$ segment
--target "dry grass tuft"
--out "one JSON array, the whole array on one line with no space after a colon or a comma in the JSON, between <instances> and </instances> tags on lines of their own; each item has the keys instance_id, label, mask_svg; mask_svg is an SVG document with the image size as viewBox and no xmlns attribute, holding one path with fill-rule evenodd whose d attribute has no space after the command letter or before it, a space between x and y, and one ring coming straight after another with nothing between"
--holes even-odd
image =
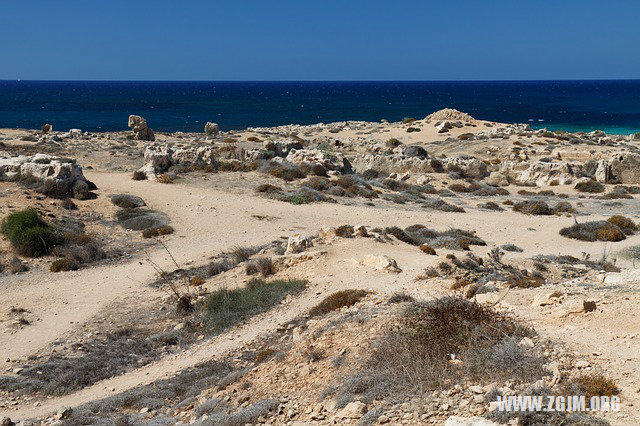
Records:
<instances>
[{"instance_id":1,"label":"dry grass tuft","mask_svg":"<svg viewBox=\"0 0 640 426\"><path fill-rule=\"evenodd\" d=\"M173 183L173 179L170 175L166 174L161 174L156 176L156 181L160 183L167 184L171 184Z\"/></svg>"},{"instance_id":2,"label":"dry grass tuft","mask_svg":"<svg viewBox=\"0 0 640 426\"><path fill-rule=\"evenodd\" d=\"M605 186L601 183L594 180L590 180L577 183L574 188L580 192L593 193L601 193L605 191Z\"/></svg>"},{"instance_id":3,"label":"dry grass tuft","mask_svg":"<svg viewBox=\"0 0 640 426\"><path fill-rule=\"evenodd\" d=\"M142 233L143 238L153 238L165 235L174 234L174 228L168 225L163 225L161 226L144 229Z\"/></svg>"},{"instance_id":4,"label":"dry grass tuft","mask_svg":"<svg viewBox=\"0 0 640 426\"><path fill-rule=\"evenodd\" d=\"M354 305L369 294L366 290L349 289L345 290L339 291L328 296L317 305L310 310L309 315L312 317L323 315L336 310Z\"/></svg>"},{"instance_id":5,"label":"dry grass tuft","mask_svg":"<svg viewBox=\"0 0 640 426\"><path fill-rule=\"evenodd\" d=\"M620 391L615 382L611 379L601 374L593 374L586 374L570 380L566 386L567 395L584 395L588 401L592 396L609 396L618 395Z\"/></svg>"},{"instance_id":6,"label":"dry grass tuft","mask_svg":"<svg viewBox=\"0 0 640 426\"><path fill-rule=\"evenodd\" d=\"M437 255L436 251L434 248L427 244L421 244L419 247L421 251L429 255Z\"/></svg>"}]
</instances>

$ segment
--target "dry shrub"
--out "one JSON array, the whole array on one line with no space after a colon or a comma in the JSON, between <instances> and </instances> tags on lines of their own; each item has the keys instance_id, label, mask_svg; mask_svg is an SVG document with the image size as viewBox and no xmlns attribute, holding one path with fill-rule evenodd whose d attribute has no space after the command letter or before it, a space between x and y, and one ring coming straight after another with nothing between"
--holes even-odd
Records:
<instances>
[{"instance_id":1,"label":"dry shrub","mask_svg":"<svg viewBox=\"0 0 640 426\"><path fill-rule=\"evenodd\" d=\"M133 172L132 179L136 181L145 180L147 179L147 175L142 171L138 170Z\"/></svg>"},{"instance_id":2,"label":"dry shrub","mask_svg":"<svg viewBox=\"0 0 640 426\"><path fill-rule=\"evenodd\" d=\"M354 229L353 226L349 225L341 225L335 229L335 235L342 238L352 238L354 233Z\"/></svg>"},{"instance_id":3,"label":"dry shrub","mask_svg":"<svg viewBox=\"0 0 640 426\"><path fill-rule=\"evenodd\" d=\"M159 226L150 228L143 230L142 234L143 238L153 238L165 235L174 234L174 228L168 225Z\"/></svg>"},{"instance_id":4,"label":"dry shrub","mask_svg":"<svg viewBox=\"0 0 640 426\"><path fill-rule=\"evenodd\" d=\"M517 323L512 317L460 296L440 298L429 302L411 304L399 315L373 344L371 355L363 367L345 381L338 393L337 397L356 396L365 401L384 398L389 395L403 395L430 390L451 388L456 384L472 383L479 384L507 380L517 383L527 383L540 379L544 374L543 367L545 360L537 349L521 347L517 344L522 338L533 336L532 330Z\"/></svg>"},{"instance_id":5,"label":"dry shrub","mask_svg":"<svg viewBox=\"0 0 640 426\"><path fill-rule=\"evenodd\" d=\"M535 288L539 287L544 284L544 280L541 276L535 275L527 276L519 277L515 279L509 283L509 288Z\"/></svg>"},{"instance_id":6,"label":"dry shrub","mask_svg":"<svg viewBox=\"0 0 640 426\"><path fill-rule=\"evenodd\" d=\"M247 138L247 141L254 142L261 142L261 141L258 137L252 136L251 136Z\"/></svg>"},{"instance_id":7,"label":"dry shrub","mask_svg":"<svg viewBox=\"0 0 640 426\"><path fill-rule=\"evenodd\" d=\"M429 255L435 255L437 254L435 249L427 244L421 244L419 247L421 251Z\"/></svg>"},{"instance_id":8,"label":"dry shrub","mask_svg":"<svg viewBox=\"0 0 640 426\"><path fill-rule=\"evenodd\" d=\"M254 275L258 273L265 277L275 274L277 270L271 258L260 258L250 262L246 265L245 270L247 275Z\"/></svg>"},{"instance_id":9,"label":"dry shrub","mask_svg":"<svg viewBox=\"0 0 640 426\"><path fill-rule=\"evenodd\" d=\"M257 187L256 188L256 192L261 193L270 193L281 192L282 188L279 187L274 185L268 184L262 184Z\"/></svg>"},{"instance_id":10,"label":"dry shrub","mask_svg":"<svg viewBox=\"0 0 640 426\"><path fill-rule=\"evenodd\" d=\"M170 184L173 183L173 178L168 174L160 174L156 176L156 181L160 183L166 184Z\"/></svg>"},{"instance_id":11,"label":"dry shrub","mask_svg":"<svg viewBox=\"0 0 640 426\"><path fill-rule=\"evenodd\" d=\"M553 215L553 210L545 202L541 201L524 201L513 204L513 211L531 215Z\"/></svg>"},{"instance_id":12,"label":"dry shrub","mask_svg":"<svg viewBox=\"0 0 640 426\"><path fill-rule=\"evenodd\" d=\"M286 165L274 163L270 163L269 169L268 173L272 176L276 177L289 182L299 179L305 178L306 176L302 170L299 167L292 164L290 165Z\"/></svg>"},{"instance_id":13,"label":"dry shrub","mask_svg":"<svg viewBox=\"0 0 640 426\"><path fill-rule=\"evenodd\" d=\"M67 258L58 259L53 262L50 266L50 272L73 271L78 270L80 266L75 260Z\"/></svg>"},{"instance_id":14,"label":"dry shrub","mask_svg":"<svg viewBox=\"0 0 640 426\"><path fill-rule=\"evenodd\" d=\"M255 362L258 364L262 363L268 360L274 356L277 352L277 351L272 348L266 348L261 350L256 354L255 358Z\"/></svg>"},{"instance_id":15,"label":"dry shrub","mask_svg":"<svg viewBox=\"0 0 640 426\"><path fill-rule=\"evenodd\" d=\"M605 188L603 184L594 180L589 180L577 183L574 188L580 192L593 193L600 193L604 192Z\"/></svg>"},{"instance_id":16,"label":"dry shrub","mask_svg":"<svg viewBox=\"0 0 640 426\"><path fill-rule=\"evenodd\" d=\"M224 139L223 138L223 143L236 143L237 141L237 139L229 137Z\"/></svg>"},{"instance_id":17,"label":"dry shrub","mask_svg":"<svg viewBox=\"0 0 640 426\"><path fill-rule=\"evenodd\" d=\"M611 217L606 221L620 228L625 234L630 235L636 232L638 228L634 221L624 216L620 215L615 215Z\"/></svg>"},{"instance_id":18,"label":"dry shrub","mask_svg":"<svg viewBox=\"0 0 640 426\"><path fill-rule=\"evenodd\" d=\"M204 282L205 282L203 278L199 276L195 276L191 278L190 283L193 286L200 286L204 284Z\"/></svg>"},{"instance_id":19,"label":"dry shrub","mask_svg":"<svg viewBox=\"0 0 640 426\"><path fill-rule=\"evenodd\" d=\"M236 160L231 160L227 161L218 161L218 171L223 172L248 172L256 170L258 166L257 162L247 162Z\"/></svg>"},{"instance_id":20,"label":"dry shrub","mask_svg":"<svg viewBox=\"0 0 640 426\"><path fill-rule=\"evenodd\" d=\"M62 207L67 210L77 210L77 205L69 198L64 198L62 202Z\"/></svg>"},{"instance_id":21,"label":"dry shrub","mask_svg":"<svg viewBox=\"0 0 640 426\"><path fill-rule=\"evenodd\" d=\"M354 305L369 294L366 290L348 289L336 292L328 296L310 310L309 315L312 317L323 315L336 310Z\"/></svg>"},{"instance_id":22,"label":"dry shrub","mask_svg":"<svg viewBox=\"0 0 640 426\"><path fill-rule=\"evenodd\" d=\"M560 230L560 235L565 237L579 240L592 242L595 241L605 241L616 242L626 239L625 232L616 225L607 221L593 221L573 225Z\"/></svg>"},{"instance_id":23,"label":"dry shrub","mask_svg":"<svg viewBox=\"0 0 640 426\"><path fill-rule=\"evenodd\" d=\"M618 395L620 391L615 382L611 379L601 374L592 373L579 376L569 381L566 386L567 395L584 395L588 401L592 396L609 396Z\"/></svg>"}]
</instances>

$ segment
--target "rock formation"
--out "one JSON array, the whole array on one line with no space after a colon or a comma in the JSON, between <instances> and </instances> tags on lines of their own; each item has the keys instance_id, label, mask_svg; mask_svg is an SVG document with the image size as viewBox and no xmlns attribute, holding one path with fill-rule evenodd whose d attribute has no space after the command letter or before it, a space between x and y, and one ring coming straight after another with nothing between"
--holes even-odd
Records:
<instances>
[{"instance_id":1,"label":"rock formation","mask_svg":"<svg viewBox=\"0 0 640 426\"><path fill-rule=\"evenodd\" d=\"M136 115L130 115L128 121L128 127L132 129L135 140L155 141L155 137L154 132L148 127L146 119Z\"/></svg>"}]
</instances>

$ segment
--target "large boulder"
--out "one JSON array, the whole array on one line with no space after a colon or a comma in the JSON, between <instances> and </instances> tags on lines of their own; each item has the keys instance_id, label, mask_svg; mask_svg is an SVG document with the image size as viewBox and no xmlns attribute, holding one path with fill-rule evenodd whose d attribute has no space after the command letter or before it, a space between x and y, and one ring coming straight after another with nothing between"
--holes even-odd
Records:
<instances>
[{"instance_id":1,"label":"large boulder","mask_svg":"<svg viewBox=\"0 0 640 426\"><path fill-rule=\"evenodd\" d=\"M148 127L146 119L136 115L130 115L128 121L128 127L132 129L135 140L155 141L155 137L154 132Z\"/></svg>"},{"instance_id":2,"label":"large boulder","mask_svg":"<svg viewBox=\"0 0 640 426\"><path fill-rule=\"evenodd\" d=\"M204 127L204 131L207 139L214 138L218 136L220 132L219 125L215 123L209 122L207 122Z\"/></svg>"},{"instance_id":3,"label":"large boulder","mask_svg":"<svg viewBox=\"0 0 640 426\"><path fill-rule=\"evenodd\" d=\"M95 190L95 186L87 181L83 174L82 169L74 160L43 154L13 156L5 152L0 152L0 180L7 181L18 181L34 183L48 195L58 197L73 196L79 199L86 199L91 188Z\"/></svg>"}]
</instances>

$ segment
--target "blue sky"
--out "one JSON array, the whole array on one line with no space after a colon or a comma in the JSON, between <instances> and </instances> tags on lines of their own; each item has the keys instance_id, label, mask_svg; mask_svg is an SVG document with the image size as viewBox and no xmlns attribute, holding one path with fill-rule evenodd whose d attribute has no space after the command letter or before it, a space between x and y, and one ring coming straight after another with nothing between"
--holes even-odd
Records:
<instances>
[{"instance_id":1,"label":"blue sky","mask_svg":"<svg viewBox=\"0 0 640 426\"><path fill-rule=\"evenodd\" d=\"M576 0L414 1L350 0L297 1L281 0L191 0L3 0L0 15L0 79L125 80L470 80L521 79L597 79L640 78L640 2L629 0L607 1Z\"/></svg>"}]
</instances>

